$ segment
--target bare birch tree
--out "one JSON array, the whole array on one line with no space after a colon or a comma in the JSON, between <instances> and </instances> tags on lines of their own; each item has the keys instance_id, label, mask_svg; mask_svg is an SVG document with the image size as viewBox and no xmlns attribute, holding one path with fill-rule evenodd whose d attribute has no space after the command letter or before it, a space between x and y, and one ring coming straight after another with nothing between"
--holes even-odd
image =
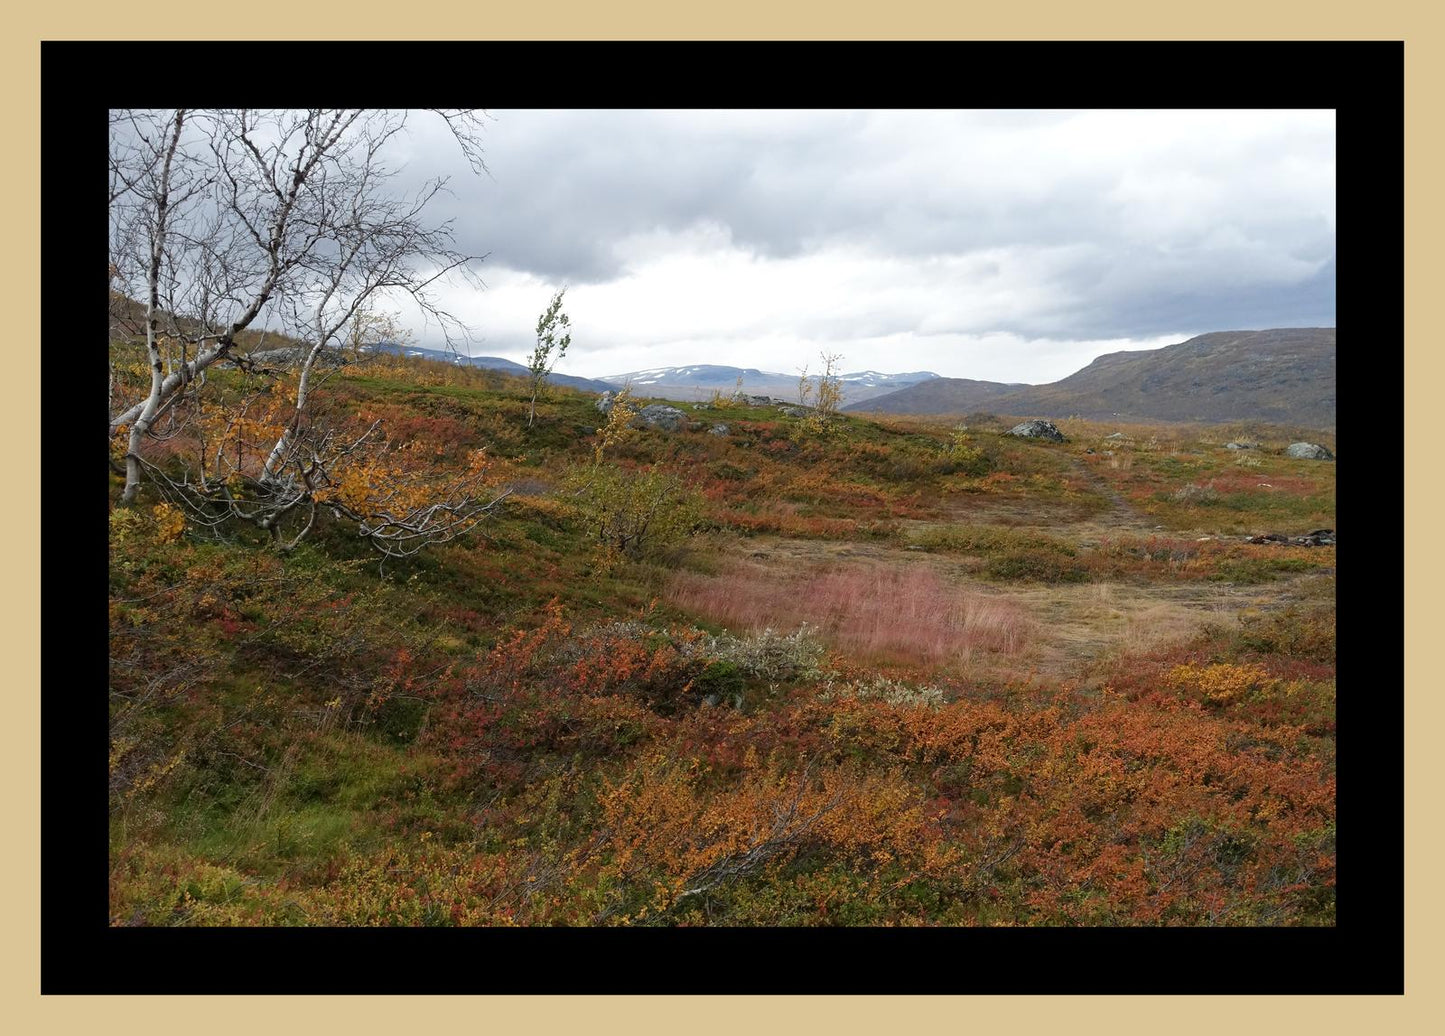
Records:
<instances>
[{"instance_id":1,"label":"bare birch tree","mask_svg":"<svg viewBox=\"0 0 1445 1036\"><path fill-rule=\"evenodd\" d=\"M415 483L389 495L384 484L367 499L341 491L340 462L366 455L372 478L388 473L376 456L388 449L375 425L358 437L341 436L315 422L315 393L358 326L370 326L388 302L411 300L452 344L467 329L437 301L436 286L451 276L475 279L468 266L482 258L455 251L450 223L428 223L424 211L447 182L432 178L410 196L397 192L384 154L409 120L407 111L278 110L113 111L110 156L112 289L122 297L143 301L147 385L139 397L118 400L112 367L109 427L111 441L125 440L125 502L134 501L145 474L200 521L245 518L280 538L280 523L293 514L307 516L293 543L309 530L319 504L360 523L361 533L388 552L406 553L435 538L450 538L496 504L470 495L480 480L450 486L431 502ZM283 374L294 381L281 408L272 392L265 421L257 422L249 409L261 393L222 408L219 439L239 444L208 462L205 438L196 463L180 473L147 460L147 445L169 433L161 423L202 414L207 371L223 362L264 379ZM475 171L481 169L480 112L436 109ZM249 330L263 342L269 332L283 336L285 348L241 350L238 339ZM273 437L265 445L254 440L261 431ZM239 446L242 428L252 441Z\"/></svg>"}]
</instances>

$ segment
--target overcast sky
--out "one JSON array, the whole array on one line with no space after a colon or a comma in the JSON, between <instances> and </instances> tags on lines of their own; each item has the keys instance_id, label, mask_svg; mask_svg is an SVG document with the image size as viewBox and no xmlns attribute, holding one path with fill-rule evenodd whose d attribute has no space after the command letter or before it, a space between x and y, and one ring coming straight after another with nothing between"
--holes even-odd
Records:
<instances>
[{"instance_id":1,"label":"overcast sky","mask_svg":"<svg viewBox=\"0 0 1445 1036\"><path fill-rule=\"evenodd\" d=\"M825 352L841 354L843 370L932 371L945 376L1034 383L1057 381L1106 351L1164 346L1207 331L1335 324L1335 120L1333 111L494 111L484 130L488 176L473 176L440 122L416 117L399 152L405 181L449 172L453 196L438 200L437 214L454 217L459 247L488 258L476 268L487 290L446 288L446 305L474 329L473 353L526 361L537 318L553 292L565 285L574 341L558 372L597 377L662 366L714 363L793 373ZM421 344L439 346L439 335L417 328Z\"/></svg>"}]
</instances>

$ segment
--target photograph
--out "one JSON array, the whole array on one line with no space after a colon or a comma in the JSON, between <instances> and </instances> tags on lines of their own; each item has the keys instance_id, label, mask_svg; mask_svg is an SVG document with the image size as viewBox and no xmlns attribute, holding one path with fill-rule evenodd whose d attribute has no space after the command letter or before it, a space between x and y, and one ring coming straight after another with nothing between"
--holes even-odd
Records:
<instances>
[{"instance_id":1,"label":"photograph","mask_svg":"<svg viewBox=\"0 0 1445 1036\"><path fill-rule=\"evenodd\" d=\"M108 926L115 927L1333 928L1336 924L1336 111L1325 108L497 108L491 109L109 109Z\"/></svg>"}]
</instances>

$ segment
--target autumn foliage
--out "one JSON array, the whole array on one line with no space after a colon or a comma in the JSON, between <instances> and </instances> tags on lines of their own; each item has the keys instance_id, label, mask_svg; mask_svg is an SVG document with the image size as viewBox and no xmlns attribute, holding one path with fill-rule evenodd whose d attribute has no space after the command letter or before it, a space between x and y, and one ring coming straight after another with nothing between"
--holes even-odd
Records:
<instances>
[{"instance_id":1,"label":"autumn foliage","mask_svg":"<svg viewBox=\"0 0 1445 1036\"><path fill-rule=\"evenodd\" d=\"M538 401L531 430L527 389L491 374L390 358L336 373L312 443L349 444L374 424L388 431L335 458L316 488L317 529L287 554L196 519L192 505L158 495L110 512L110 920L117 925L1329 925L1335 924L1335 550L1201 538L1187 509L1225 505L1141 495L1146 478L1199 480L1210 457L1137 449L1130 468L1010 441L980 427L880 426L843 417L825 437L800 436L774 411L724 410L729 436L599 428L592 400L560 390ZM236 373L229 389L255 395L244 422L203 414L157 463L226 488L242 502L285 413L284 381L262 394ZM511 494L472 532L380 571L347 515L403 514L471 485ZM1120 641L1115 604L1192 601L1235 585L1272 598L1271 608L1202 611L1178 636ZM1268 455L1259 468L1294 497L1261 505L1308 521L1323 494L1316 470ZM1157 503L1162 530L1094 526L1117 494ZM1220 478L1221 500L1246 490Z\"/></svg>"}]
</instances>

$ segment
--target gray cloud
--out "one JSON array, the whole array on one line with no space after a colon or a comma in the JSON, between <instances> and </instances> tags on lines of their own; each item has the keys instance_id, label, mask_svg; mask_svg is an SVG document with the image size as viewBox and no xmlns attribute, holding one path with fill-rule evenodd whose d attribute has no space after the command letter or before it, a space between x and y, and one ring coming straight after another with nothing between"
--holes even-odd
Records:
<instances>
[{"instance_id":1,"label":"gray cloud","mask_svg":"<svg viewBox=\"0 0 1445 1036\"><path fill-rule=\"evenodd\" d=\"M880 338L898 332L1014 335L1029 339L1114 340L1220 329L1334 323L1334 123L1329 112L787 112L499 111L485 133L490 178L473 178L441 127L414 120L406 180L449 170L454 192L437 211L455 218L460 245L489 256L487 268L598 292L665 261L669 251L729 250L757 262L789 264L839 252L921 271L936 298L882 283L875 298L861 276L845 304L821 313L800 297L788 330L807 340ZM715 326L699 326L691 336L670 332L651 341L729 338ZM913 366L900 357L859 357L856 366ZM939 263L948 264L949 277L928 274ZM658 364L699 360L659 356ZM837 266L819 262L819 277Z\"/></svg>"}]
</instances>

